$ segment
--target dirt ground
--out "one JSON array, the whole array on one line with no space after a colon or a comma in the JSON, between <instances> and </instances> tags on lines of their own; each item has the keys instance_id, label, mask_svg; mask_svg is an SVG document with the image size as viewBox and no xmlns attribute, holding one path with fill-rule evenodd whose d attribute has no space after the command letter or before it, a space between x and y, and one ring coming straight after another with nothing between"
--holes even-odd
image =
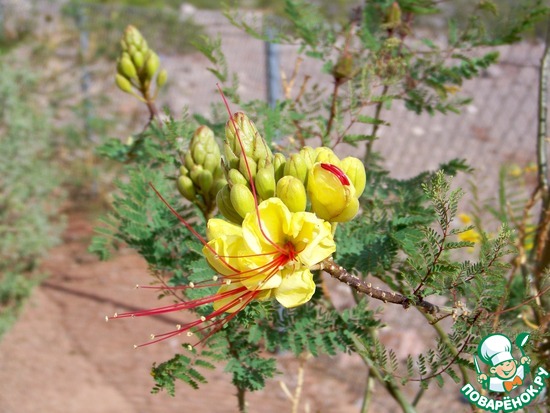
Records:
<instances>
[{"instance_id":1,"label":"dirt ground","mask_svg":"<svg viewBox=\"0 0 550 413\"><path fill-rule=\"evenodd\" d=\"M134 289L135 284L146 284L151 281L144 260L131 250L121 250L111 261L101 262L86 250L93 232L94 214L82 212L70 212L63 244L51 252L42 267L50 276L33 292L19 320L0 342L0 413L64 413L68 412L91 413L185 412L189 411L220 413L237 411L235 392L228 375L219 368L208 375L209 383L196 391L182 384L176 388L176 397L171 397L164 393L153 395L150 391L154 383L148 372L152 363L165 361L178 351L179 340L175 339L135 350L132 344L146 342L150 333L162 331L176 324L180 315L121 320L105 323L105 315L118 311L145 308L159 304L156 295L146 290ZM358 361L348 356L333 358L323 357L307 361L300 412L359 412L366 372ZM249 395L250 412L291 412L291 403L281 388L281 380L293 391L297 383L298 361L289 355L280 355L278 367L282 374L271 380L265 390ZM407 329L397 328L402 322L384 330L382 338L401 355L422 350L414 314L407 312ZM444 391L433 386L418 407L421 412L440 412L442 408L455 412L470 410L459 399L459 386L449 382ZM396 412L400 411L381 386L376 386L371 412ZM388 318L403 319L403 309L393 314L389 308ZM410 387L405 390L410 397L418 388Z\"/></svg>"}]
</instances>

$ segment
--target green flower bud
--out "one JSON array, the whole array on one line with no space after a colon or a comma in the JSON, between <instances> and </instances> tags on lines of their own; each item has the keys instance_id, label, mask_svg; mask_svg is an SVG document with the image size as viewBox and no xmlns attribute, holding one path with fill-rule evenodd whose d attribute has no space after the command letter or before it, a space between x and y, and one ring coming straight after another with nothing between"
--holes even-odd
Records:
<instances>
[{"instance_id":1,"label":"green flower bud","mask_svg":"<svg viewBox=\"0 0 550 413\"><path fill-rule=\"evenodd\" d=\"M212 187L214 180L211 172L203 169L198 175L197 178L196 182L199 187L200 187L201 191L201 192L205 197L207 193L208 194Z\"/></svg>"},{"instance_id":2,"label":"green flower bud","mask_svg":"<svg viewBox=\"0 0 550 413\"><path fill-rule=\"evenodd\" d=\"M219 210L222 215L230 221L240 225L244 219L235 211L231 202L230 195L230 189L229 185L226 185L218 191L216 198L216 202Z\"/></svg>"},{"instance_id":3,"label":"green flower bud","mask_svg":"<svg viewBox=\"0 0 550 413\"><path fill-rule=\"evenodd\" d=\"M239 164L239 158L232 150L228 142L226 140L224 143L224 153L227 167L233 169L237 169Z\"/></svg>"},{"instance_id":4,"label":"green flower bud","mask_svg":"<svg viewBox=\"0 0 550 413\"><path fill-rule=\"evenodd\" d=\"M281 153L275 153L273 163L274 167L276 182L284 176L284 171L286 163L286 159L284 155Z\"/></svg>"},{"instance_id":5,"label":"green flower bud","mask_svg":"<svg viewBox=\"0 0 550 413\"><path fill-rule=\"evenodd\" d=\"M293 176L285 176L277 182L276 190L277 188L277 197L281 199L291 212L301 212L305 211L307 202L306 190L302 182L297 178Z\"/></svg>"},{"instance_id":6,"label":"green flower bud","mask_svg":"<svg viewBox=\"0 0 550 413\"><path fill-rule=\"evenodd\" d=\"M292 154L289 161L287 161L284 170L284 176L293 176L299 179L303 183L305 184L308 176L308 169L307 164L303 157L299 154Z\"/></svg>"},{"instance_id":7,"label":"green flower bud","mask_svg":"<svg viewBox=\"0 0 550 413\"><path fill-rule=\"evenodd\" d=\"M348 177L354 186L356 191L356 197L359 198L363 192L365 188L366 184L366 174L364 165L358 158L352 157L345 157L341 162L341 167L344 172Z\"/></svg>"},{"instance_id":8,"label":"green flower bud","mask_svg":"<svg viewBox=\"0 0 550 413\"><path fill-rule=\"evenodd\" d=\"M339 58L332 71L332 75L337 82L341 82L348 79L352 77L354 73L353 62L353 58L350 53L344 52Z\"/></svg>"},{"instance_id":9,"label":"green flower bud","mask_svg":"<svg viewBox=\"0 0 550 413\"><path fill-rule=\"evenodd\" d=\"M177 183L177 187L180 194L190 201L194 201L195 199L196 193L194 187L193 181L187 176L178 176Z\"/></svg>"},{"instance_id":10,"label":"green flower bud","mask_svg":"<svg viewBox=\"0 0 550 413\"><path fill-rule=\"evenodd\" d=\"M117 73L115 78L115 82L118 87L123 91L127 93L131 93L132 91L132 85L130 81L125 77L118 73Z\"/></svg>"},{"instance_id":11,"label":"green flower bud","mask_svg":"<svg viewBox=\"0 0 550 413\"><path fill-rule=\"evenodd\" d=\"M222 190L222 188L228 185L228 183L225 179L221 178L222 179L217 179L215 180L212 193L216 195Z\"/></svg>"},{"instance_id":12,"label":"green flower bud","mask_svg":"<svg viewBox=\"0 0 550 413\"><path fill-rule=\"evenodd\" d=\"M244 148L244 153L258 163L260 159L265 159L266 163L271 163L272 159L272 155L271 151L266 143L259 133L253 122L242 112L236 112L233 116L226 124L225 130L227 146L225 150L226 159L230 162L233 157L240 157Z\"/></svg>"},{"instance_id":13,"label":"green flower bud","mask_svg":"<svg viewBox=\"0 0 550 413\"><path fill-rule=\"evenodd\" d=\"M196 142L192 142L190 146L190 150L192 158L195 164L199 165L203 165L206 159L207 154L203 145L199 144L192 144Z\"/></svg>"},{"instance_id":14,"label":"green flower bud","mask_svg":"<svg viewBox=\"0 0 550 413\"><path fill-rule=\"evenodd\" d=\"M315 159L316 164L317 163L325 163L335 165L339 168L341 163L340 160L334 153L330 148L324 147L319 147L315 149L316 156Z\"/></svg>"},{"instance_id":15,"label":"green flower bud","mask_svg":"<svg viewBox=\"0 0 550 413\"><path fill-rule=\"evenodd\" d=\"M143 54L139 51L136 50L134 53L131 53L131 56L135 66L137 70L141 72L142 69L144 64L144 59Z\"/></svg>"},{"instance_id":16,"label":"green flower bud","mask_svg":"<svg viewBox=\"0 0 550 413\"><path fill-rule=\"evenodd\" d=\"M137 77L137 72L135 67L130 58L126 56L122 56L122 57L119 62L118 69L118 73L129 79L136 79Z\"/></svg>"},{"instance_id":17,"label":"green flower bud","mask_svg":"<svg viewBox=\"0 0 550 413\"><path fill-rule=\"evenodd\" d=\"M261 199L265 200L274 196L276 187L275 176L273 167L272 165L263 168L258 171L255 178L255 184L256 190Z\"/></svg>"},{"instance_id":18,"label":"green flower bud","mask_svg":"<svg viewBox=\"0 0 550 413\"><path fill-rule=\"evenodd\" d=\"M332 222L342 222L349 221L358 213L359 205L356 195L354 186L342 170L335 165L323 163L316 163L309 172L307 190L313 212L320 218Z\"/></svg>"},{"instance_id":19,"label":"green flower bud","mask_svg":"<svg viewBox=\"0 0 550 413\"><path fill-rule=\"evenodd\" d=\"M163 86L166 83L168 76L166 69L162 69L159 73L156 80L157 85L159 88Z\"/></svg>"},{"instance_id":20,"label":"green flower bud","mask_svg":"<svg viewBox=\"0 0 550 413\"><path fill-rule=\"evenodd\" d=\"M191 170L189 174L189 175L191 179L194 183L198 183L198 178L201 173L202 173L203 169L201 165L195 165Z\"/></svg>"},{"instance_id":21,"label":"green flower bud","mask_svg":"<svg viewBox=\"0 0 550 413\"><path fill-rule=\"evenodd\" d=\"M389 10L386 23L385 26L386 27L390 29L394 29L400 26L402 17L402 14L401 9L397 1L394 1Z\"/></svg>"},{"instance_id":22,"label":"green flower bud","mask_svg":"<svg viewBox=\"0 0 550 413\"><path fill-rule=\"evenodd\" d=\"M149 79L152 79L159 68L160 66L160 61L158 56L155 52L151 51L150 52L145 64L145 70L147 75Z\"/></svg>"},{"instance_id":23,"label":"green flower bud","mask_svg":"<svg viewBox=\"0 0 550 413\"><path fill-rule=\"evenodd\" d=\"M203 165L204 169L209 170L215 177L219 170L221 173L221 169L220 164L221 158L219 154L219 149L218 152L217 156L213 153L207 153L204 160Z\"/></svg>"},{"instance_id":24,"label":"green flower bud","mask_svg":"<svg viewBox=\"0 0 550 413\"><path fill-rule=\"evenodd\" d=\"M188 175L189 173L188 169L184 166L182 164L179 169L180 175Z\"/></svg>"},{"instance_id":25,"label":"green flower bud","mask_svg":"<svg viewBox=\"0 0 550 413\"><path fill-rule=\"evenodd\" d=\"M250 177L250 179L253 179L256 175L257 169L257 165L255 161L251 158L246 156L241 156L239 162L239 171L246 177ZM246 162L245 160L246 157Z\"/></svg>"},{"instance_id":26,"label":"green flower bud","mask_svg":"<svg viewBox=\"0 0 550 413\"><path fill-rule=\"evenodd\" d=\"M235 169L230 169L227 176L230 184L232 186L236 184L239 184L248 185L248 180L241 174L239 170Z\"/></svg>"},{"instance_id":27,"label":"green flower bud","mask_svg":"<svg viewBox=\"0 0 550 413\"><path fill-rule=\"evenodd\" d=\"M242 184L233 185L230 191L230 195L231 203L236 212L244 219L247 214L255 211L256 205L253 194L250 189L246 186Z\"/></svg>"},{"instance_id":28,"label":"green flower bud","mask_svg":"<svg viewBox=\"0 0 550 413\"><path fill-rule=\"evenodd\" d=\"M299 151L300 156L304 159L309 171L313 165L316 161L317 154L315 150L312 147L306 146Z\"/></svg>"}]
</instances>

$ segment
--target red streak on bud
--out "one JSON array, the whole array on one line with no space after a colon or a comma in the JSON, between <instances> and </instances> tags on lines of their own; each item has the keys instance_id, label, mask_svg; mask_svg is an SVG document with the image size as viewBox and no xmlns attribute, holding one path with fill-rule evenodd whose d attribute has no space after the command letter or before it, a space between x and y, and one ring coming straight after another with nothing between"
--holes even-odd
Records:
<instances>
[{"instance_id":1,"label":"red streak on bud","mask_svg":"<svg viewBox=\"0 0 550 413\"><path fill-rule=\"evenodd\" d=\"M347 176L340 168L332 164L322 163L321 162L321 167L326 170L330 172L336 176L344 186L349 186L350 184L349 178Z\"/></svg>"}]
</instances>

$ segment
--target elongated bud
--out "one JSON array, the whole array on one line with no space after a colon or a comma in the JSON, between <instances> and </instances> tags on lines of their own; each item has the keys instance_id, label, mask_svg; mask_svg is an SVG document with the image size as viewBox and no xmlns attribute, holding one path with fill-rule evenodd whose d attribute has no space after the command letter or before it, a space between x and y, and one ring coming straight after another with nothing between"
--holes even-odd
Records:
<instances>
[{"instance_id":1,"label":"elongated bud","mask_svg":"<svg viewBox=\"0 0 550 413\"><path fill-rule=\"evenodd\" d=\"M257 169L257 164L252 158L244 156L241 156L241 157L239 161L239 171L246 177L251 177L252 180L256 175ZM245 160L246 157L246 162Z\"/></svg>"},{"instance_id":2,"label":"elongated bud","mask_svg":"<svg viewBox=\"0 0 550 413\"><path fill-rule=\"evenodd\" d=\"M239 184L248 185L248 181L239 170L235 169L230 169L228 172L227 176L230 184L232 186L236 184Z\"/></svg>"},{"instance_id":3,"label":"elongated bud","mask_svg":"<svg viewBox=\"0 0 550 413\"><path fill-rule=\"evenodd\" d=\"M259 133L253 122L242 112L236 112L233 116L226 124L225 132L226 136L227 148L225 148L226 161L230 162L233 157L241 157L243 150L246 155L257 163L263 158L267 163L272 163L272 155L271 151Z\"/></svg>"},{"instance_id":4,"label":"elongated bud","mask_svg":"<svg viewBox=\"0 0 550 413\"><path fill-rule=\"evenodd\" d=\"M359 204L355 194L355 188L349 179L341 169L334 165L322 163L316 163L310 171L308 179L307 190L313 212L320 218L324 219L331 222L344 222L353 218L358 212Z\"/></svg>"},{"instance_id":5,"label":"elongated bud","mask_svg":"<svg viewBox=\"0 0 550 413\"><path fill-rule=\"evenodd\" d=\"M137 72L135 67L130 58L126 56L122 56L119 63L118 69L118 73L129 79L136 79L137 77Z\"/></svg>"},{"instance_id":6,"label":"elongated bud","mask_svg":"<svg viewBox=\"0 0 550 413\"><path fill-rule=\"evenodd\" d=\"M281 153L277 153L274 155L273 166L274 164L275 177L276 181L280 180L284 175L284 171L286 163L286 157Z\"/></svg>"},{"instance_id":7,"label":"elongated bud","mask_svg":"<svg viewBox=\"0 0 550 413\"><path fill-rule=\"evenodd\" d=\"M315 150L312 147L306 146L299 151L300 156L302 157L306 164L309 170L313 165L316 161L317 154Z\"/></svg>"},{"instance_id":8,"label":"elongated bud","mask_svg":"<svg viewBox=\"0 0 550 413\"><path fill-rule=\"evenodd\" d=\"M255 180L255 184L257 192L262 200L265 200L274 196L276 187L275 176L274 172L273 165L269 165L259 170L256 175Z\"/></svg>"},{"instance_id":9,"label":"elongated bud","mask_svg":"<svg viewBox=\"0 0 550 413\"><path fill-rule=\"evenodd\" d=\"M131 54L132 59L137 70L140 71L143 69L144 62L144 58L142 52L136 50L135 52Z\"/></svg>"},{"instance_id":10,"label":"elongated bud","mask_svg":"<svg viewBox=\"0 0 550 413\"><path fill-rule=\"evenodd\" d=\"M216 198L216 202L219 210L222 215L230 221L237 224L242 224L243 219L236 211L231 203L230 190L229 184L223 187L218 192Z\"/></svg>"},{"instance_id":11,"label":"elongated bud","mask_svg":"<svg viewBox=\"0 0 550 413\"><path fill-rule=\"evenodd\" d=\"M335 80L342 83L343 80L349 79L353 76L354 72L353 63L353 58L351 54L345 51L339 58L333 69L332 73Z\"/></svg>"},{"instance_id":12,"label":"elongated bud","mask_svg":"<svg viewBox=\"0 0 550 413\"><path fill-rule=\"evenodd\" d=\"M180 194L190 201L194 201L196 194L194 187L193 181L187 176L178 176L177 183L177 187Z\"/></svg>"},{"instance_id":13,"label":"elongated bud","mask_svg":"<svg viewBox=\"0 0 550 413\"><path fill-rule=\"evenodd\" d=\"M389 29L393 29L399 27L401 23L402 18L402 14L401 9L397 1L394 1L389 10L386 23L385 26Z\"/></svg>"},{"instance_id":14,"label":"elongated bud","mask_svg":"<svg viewBox=\"0 0 550 413\"><path fill-rule=\"evenodd\" d=\"M160 61L158 56L155 52L151 51L150 51L147 59L145 68L146 72L147 75L149 79L152 79L159 68L160 66Z\"/></svg>"},{"instance_id":15,"label":"elongated bud","mask_svg":"<svg viewBox=\"0 0 550 413\"><path fill-rule=\"evenodd\" d=\"M334 153L330 148L324 147L319 147L315 149L315 150L316 155L315 162L320 163L325 163L335 165L339 167L340 167L340 160Z\"/></svg>"},{"instance_id":16,"label":"elongated bud","mask_svg":"<svg viewBox=\"0 0 550 413\"><path fill-rule=\"evenodd\" d=\"M345 157L341 162L341 167L344 172L348 177L354 186L356 191L355 195L358 199L364 191L366 184L366 174L364 165L358 158L352 157Z\"/></svg>"},{"instance_id":17,"label":"elongated bud","mask_svg":"<svg viewBox=\"0 0 550 413\"><path fill-rule=\"evenodd\" d=\"M211 172L203 169L198 175L196 181L201 190L201 193L205 194L205 195L209 193L212 187L214 180Z\"/></svg>"},{"instance_id":18,"label":"elongated bud","mask_svg":"<svg viewBox=\"0 0 550 413\"><path fill-rule=\"evenodd\" d=\"M302 183L306 184L307 179L308 175L308 169L307 164L303 157L299 154L293 154L290 158L286 163L284 170L284 176L293 176L299 179Z\"/></svg>"},{"instance_id":19,"label":"elongated bud","mask_svg":"<svg viewBox=\"0 0 550 413\"><path fill-rule=\"evenodd\" d=\"M306 210L307 200L306 190L302 182L297 178L293 176L285 176L277 182L277 197L281 199L291 212L302 212Z\"/></svg>"},{"instance_id":20,"label":"elongated bud","mask_svg":"<svg viewBox=\"0 0 550 413\"><path fill-rule=\"evenodd\" d=\"M235 210L243 219L249 213L255 211L256 204L253 195L251 191L247 186L241 184L237 184L232 187L230 192L231 202Z\"/></svg>"},{"instance_id":21,"label":"elongated bud","mask_svg":"<svg viewBox=\"0 0 550 413\"><path fill-rule=\"evenodd\" d=\"M163 86L166 83L168 76L166 69L162 69L159 73L156 80L157 85L159 88Z\"/></svg>"},{"instance_id":22,"label":"elongated bud","mask_svg":"<svg viewBox=\"0 0 550 413\"><path fill-rule=\"evenodd\" d=\"M123 91L127 93L131 93L132 91L132 85L130 81L125 77L117 73L115 77L115 82L118 87Z\"/></svg>"}]
</instances>

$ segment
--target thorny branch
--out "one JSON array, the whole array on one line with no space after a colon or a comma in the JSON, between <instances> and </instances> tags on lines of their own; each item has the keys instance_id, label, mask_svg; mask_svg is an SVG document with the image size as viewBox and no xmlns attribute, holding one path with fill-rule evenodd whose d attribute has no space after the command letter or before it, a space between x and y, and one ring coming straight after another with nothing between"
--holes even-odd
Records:
<instances>
[{"instance_id":1,"label":"thorny branch","mask_svg":"<svg viewBox=\"0 0 550 413\"><path fill-rule=\"evenodd\" d=\"M413 306L426 313L431 315L442 314L449 314L456 317L469 315L470 311L466 308L462 307L457 307L439 306L429 302L419 297L415 299L411 299L399 293L386 291L377 287L373 287L370 282L366 282L351 274L344 268L335 263L331 257L321 262L321 268L333 277L340 281L345 283L361 294L365 294L375 299L388 303L397 304L402 306L406 309Z\"/></svg>"}]
</instances>

